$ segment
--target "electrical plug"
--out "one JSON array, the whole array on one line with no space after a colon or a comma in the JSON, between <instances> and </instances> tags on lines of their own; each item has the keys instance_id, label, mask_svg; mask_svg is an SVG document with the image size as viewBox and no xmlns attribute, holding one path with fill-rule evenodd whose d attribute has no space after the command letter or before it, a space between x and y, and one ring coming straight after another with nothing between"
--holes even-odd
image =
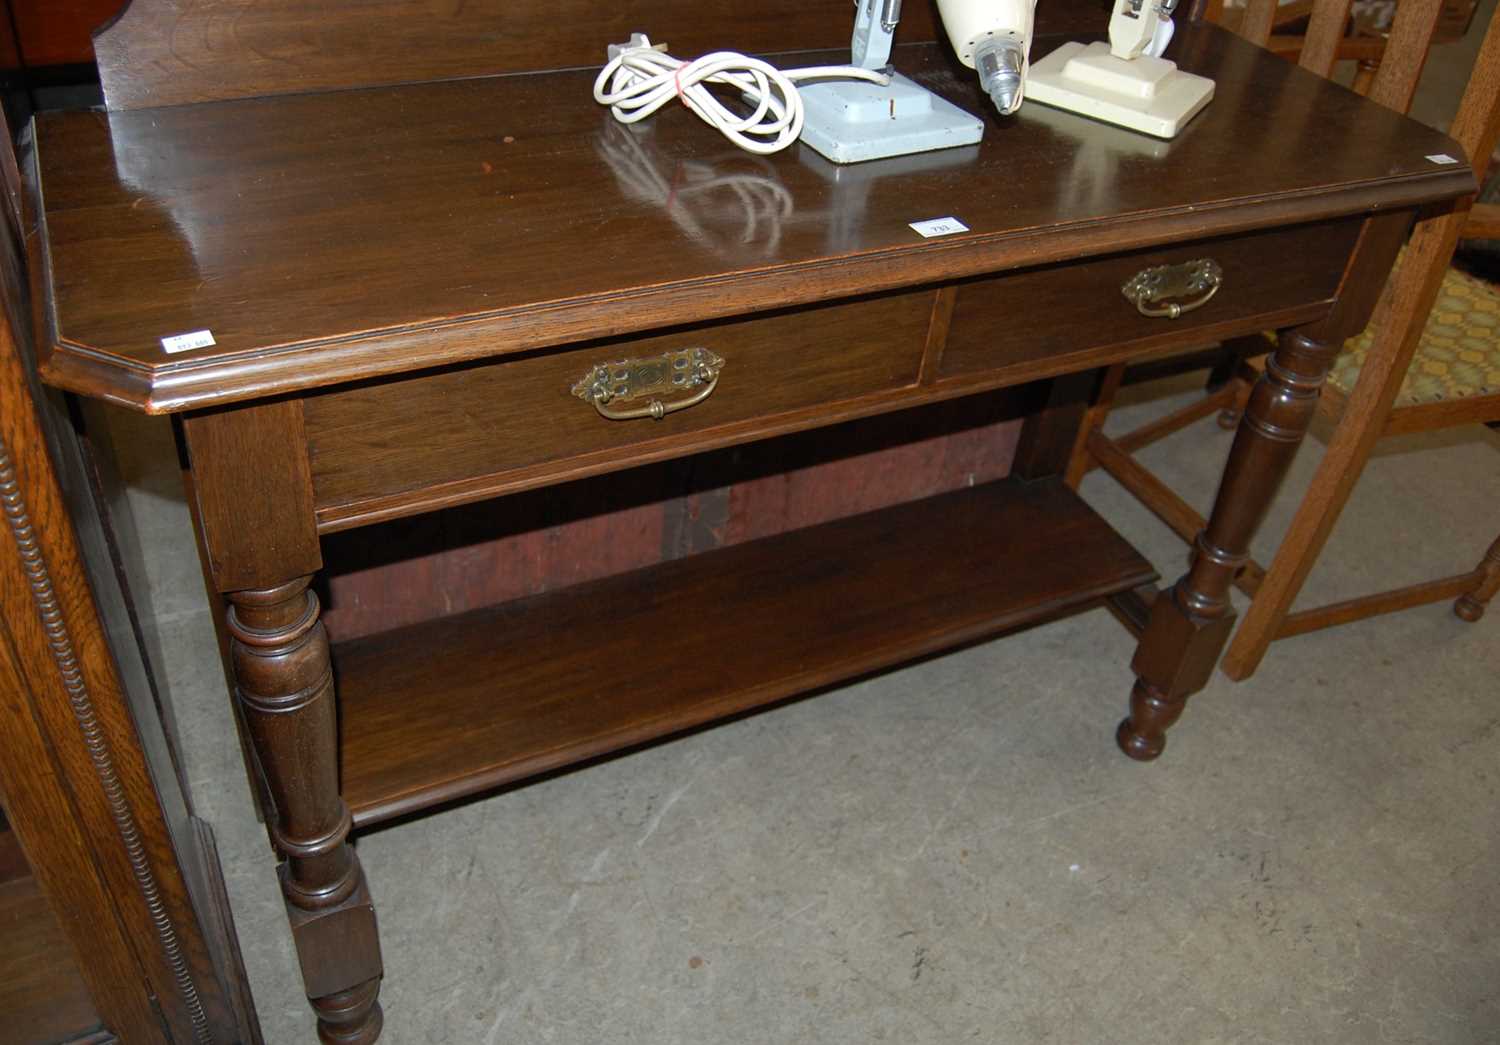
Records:
<instances>
[{"instance_id":1,"label":"electrical plug","mask_svg":"<svg viewBox=\"0 0 1500 1045\"><path fill-rule=\"evenodd\" d=\"M668 48L667 43L653 44L645 33L635 32L628 43L611 44L607 46L607 55L608 61L613 61L623 53L633 50L648 49L666 53Z\"/></svg>"}]
</instances>

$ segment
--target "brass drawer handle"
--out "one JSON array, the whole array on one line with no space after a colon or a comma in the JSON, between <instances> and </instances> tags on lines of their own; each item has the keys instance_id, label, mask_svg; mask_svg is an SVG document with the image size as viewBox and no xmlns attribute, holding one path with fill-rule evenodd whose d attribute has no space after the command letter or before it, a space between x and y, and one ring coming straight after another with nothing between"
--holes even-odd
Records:
<instances>
[{"instance_id":1,"label":"brass drawer handle","mask_svg":"<svg viewBox=\"0 0 1500 1045\"><path fill-rule=\"evenodd\" d=\"M612 420L625 420L648 417L659 420L667 414L686 409L705 401L715 389L725 361L706 348L695 347L643 359L626 359L596 365L572 387L572 394L591 403L602 417ZM695 389L700 389L686 398L664 403L658 396L665 393ZM616 401L629 401L649 397L649 401L641 406L621 409L608 405Z\"/></svg>"},{"instance_id":2,"label":"brass drawer handle","mask_svg":"<svg viewBox=\"0 0 1500 1045\"><path fill-rule=\"evenodd\" d=\"M1201 307L1214 297L1222 285L1223 273L1218 263L1210 259L1200 258L1178 264L1158 266L1142 270L1129 279L1121 288L1123 295L1134 304L1141 314L1148 317L1162 317L1173 319ZM1183 303L1173 300L1198 294L1193 300Z\"/></svg>"}]
</instances>

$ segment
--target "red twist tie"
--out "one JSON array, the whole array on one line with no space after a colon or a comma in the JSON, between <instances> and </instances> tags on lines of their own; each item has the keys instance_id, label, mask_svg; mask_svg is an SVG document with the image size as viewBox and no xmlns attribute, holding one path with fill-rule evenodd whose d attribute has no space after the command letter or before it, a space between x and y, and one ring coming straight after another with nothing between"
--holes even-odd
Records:
<instances>
[{"instance_id":1,"label":"red twist tie","mask_svg":"<svg viewBox=\"0 0 1500 1045\"><path fill-rule=\"evenodd\" d=\"M683 95L683 88L680 81L680 76L683 66L679 65L674 71L674 82L676 89L676 96L680 99Z\"/></svg>"}]
</instances>

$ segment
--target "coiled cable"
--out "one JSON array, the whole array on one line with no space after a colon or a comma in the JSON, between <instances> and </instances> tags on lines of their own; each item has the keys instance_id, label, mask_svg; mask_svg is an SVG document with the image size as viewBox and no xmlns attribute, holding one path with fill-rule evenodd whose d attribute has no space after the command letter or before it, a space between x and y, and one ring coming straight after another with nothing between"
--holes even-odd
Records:
<instances>
[{"instance_id":1,"label":"coiled cable","mask_svg":"<svg viewBox=\"0 0 1500 1045\"><path fill-rule=\"evenodd\" d=\"M799 138L806 114L796 82L817 79L861 79L883 85L890 82L887 74L854 66L823 66L781 70L760 59L733 52L713 52L686 63L664 52L665 45L653 45L645 34L636 33L629 44L609 46L609 60L594 82L594 100L610 107L615 118L623 123L635 123L648 117L676 98L739 147L755 154L770 154L785 148ZM752 108L748 115L733 110L709 90L708 84L724 85L739 93Z\"/></svg>"}]
</instances>

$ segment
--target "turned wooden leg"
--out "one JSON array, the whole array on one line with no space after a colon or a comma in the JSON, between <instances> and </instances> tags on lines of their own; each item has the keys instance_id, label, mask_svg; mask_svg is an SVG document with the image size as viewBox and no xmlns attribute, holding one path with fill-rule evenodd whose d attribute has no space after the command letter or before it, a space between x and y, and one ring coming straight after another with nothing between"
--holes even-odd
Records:
<instances>
[{"instance_id":1,"label":"turned wooden leg","mask_svg":"<svg viewBox=\"0 0 1500 1045\"><path fill-rule=\"evenodd\" d=\"M1117 730L1117 742L1125 753L1136 760L1152 760L1163 752L1167 729L1180 717L1187 697L1205 686L1232 627L1234 615L1227 596L1236 572L1248 561L1248 546L1289 466L1315 412L1319 387L1343 339L1318 340L1303 331L1283 332L1264 373L1251 392L1245 415L1236 435L1207 527L1197 538L1189 572L1155 602L1131 667L1138 677L1130 697L1130 713Z\"/></svg>"},{"instance_id":2,"label":"turned wooden leg","mask_svg":"<svg viewBox=\"0 0 1500 1045\"><path fill-rule=\"evenodd\" d=\"M316 596L305 575L268 589L229 592L227 618L237 695L275 808L271 833L277 851L284 859L279 874L308 995L318 1015L318 1036L323 1043L372 1043L379 1037L383 1018L377 999L382 967L374 912L358 859L347 839L353 821L338 791L336 713L328 643Z\"/></svg>"},{"instance_id":3,"label":"turned wooden leg","mask_svg":"<svg viewBox=\"0 0 1500 1045\"><path fill-rule=\"evenodd\" d=\"M1462 619L1472 623L1481 619L1488 603L1500 590L1500 539L1497 539L1489 548L1476 571L1482 573L1482 579L1474 589L1458 598L1453 607L1455 614Z\"/></svg>"},{"instance_id":4,"label":"turned wooden leg","mask_svg":"<svg viewBox=\"0 0 1500 1045\"><path fill-rule=\"evenodd\" d=\"M328 641L310 579L322 566L302 406L295 398L185 416L181 428L190 461L190 493L210 584L227 601L224 617L235 691L271 808L267 820L273 846L283 859L278 872L307 993L318 1018L318 1036L324 1043L372 1043L379 1037L383 1015L377 1000L382 970L375 914L358 860L348 841L352 818L338 791L337 715Z\"/></svg>"}]
</instances>

